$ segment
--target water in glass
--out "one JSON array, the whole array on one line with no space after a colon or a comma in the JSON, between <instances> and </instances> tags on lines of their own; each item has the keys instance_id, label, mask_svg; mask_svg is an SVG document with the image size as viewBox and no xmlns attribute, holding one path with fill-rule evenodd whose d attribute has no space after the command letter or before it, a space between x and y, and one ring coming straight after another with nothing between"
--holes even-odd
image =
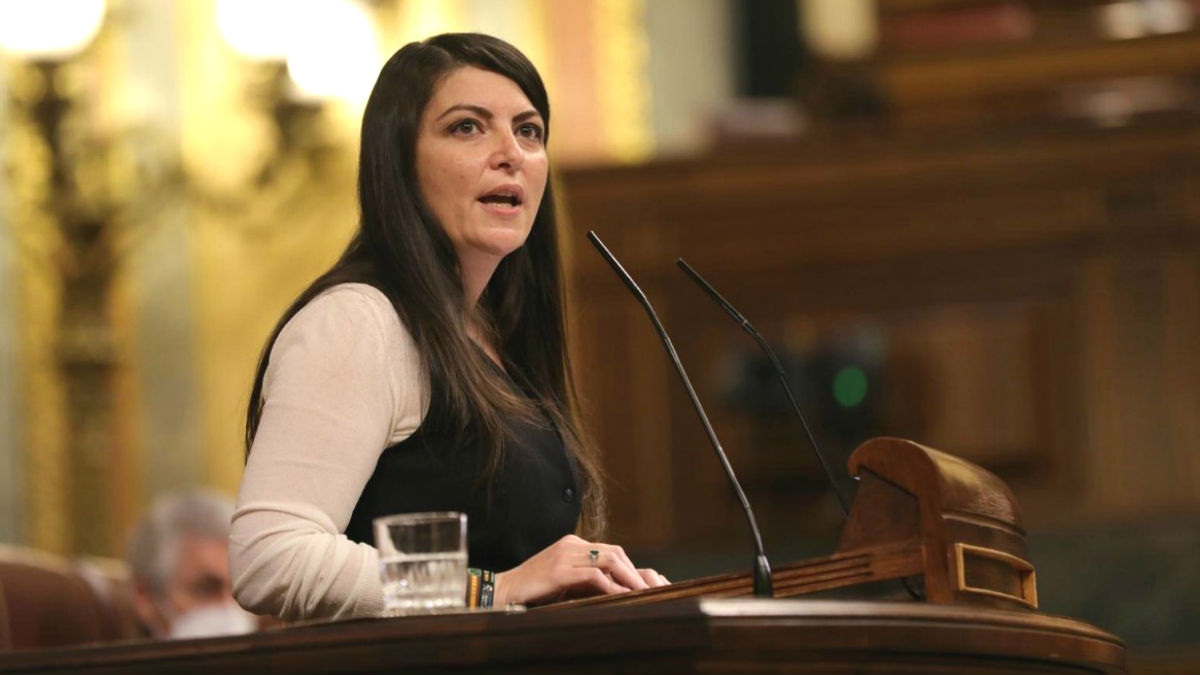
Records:
<instances>
[{"instance_id":1,"label":"water in glass","mask_svg":"<svg viewBox=\"0 0 1200 675\"><path fill-rule=\"evenodd\" d=\"M464 607L467 584L467 556L465 552L446 552L419 554L403 554L380 559L385 614L395 615L437 611Z\"/></svg>"}]
</instances>

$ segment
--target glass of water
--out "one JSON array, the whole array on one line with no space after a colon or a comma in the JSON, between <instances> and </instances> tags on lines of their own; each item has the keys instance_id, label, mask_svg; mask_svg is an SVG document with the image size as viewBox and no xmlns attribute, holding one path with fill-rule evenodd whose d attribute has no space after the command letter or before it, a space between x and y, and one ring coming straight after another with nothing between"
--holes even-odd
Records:
<instances>
[{"instance_id":1,"label":"glass of water","mask_svg":"<svg viewBox=\"0 0 1200 675\"><path fill-rule=\"evenodd\" d=\"M385 616L394 616L435 612L465 607L467 583L467 516L458 512L426 512L385 516L374 520L375 538L379 556Z\"/></svg>"}]
</instances>

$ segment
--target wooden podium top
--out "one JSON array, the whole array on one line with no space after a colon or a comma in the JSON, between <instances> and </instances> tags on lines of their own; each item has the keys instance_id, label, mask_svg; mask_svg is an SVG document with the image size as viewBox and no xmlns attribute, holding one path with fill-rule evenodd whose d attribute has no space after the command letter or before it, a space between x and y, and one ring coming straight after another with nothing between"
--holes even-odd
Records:
<instances>
[{"instance_id":1,"label":"wooden podium top","mask_svg":"<svg viewBox=\"0 0 1200 675\"><path fill-rule=\"evenodd\" d=\"M11 672L235 672L356 673L412 671L535 672L981 672L1064 672L1119 673L1125 670L1125 648L1120 639L1081 621L1034 612L920 603L775 599L709 599L680 600L639 606L585 606L550 612L491 612L339 622L286 628L245 636L167 642L147 642L0 654L0 673Z\"/></svg>"}]
</instances>

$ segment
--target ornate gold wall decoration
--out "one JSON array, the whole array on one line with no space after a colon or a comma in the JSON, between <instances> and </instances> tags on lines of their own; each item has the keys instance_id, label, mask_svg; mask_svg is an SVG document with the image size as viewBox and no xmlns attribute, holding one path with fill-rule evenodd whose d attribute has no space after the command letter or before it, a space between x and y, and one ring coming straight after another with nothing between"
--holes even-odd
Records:
<instances>
[{"instance_id":1,"label":"ornate gold wall decoration","mask_svg":"<svg viewBox=\"0 0 1200 675\"><path fill-rule=\"evenodd\" d=\"M253 93L271 85L272 72L243 63L219 39L210 3L191 3L180 17L180 80L189 84L181 90L183 159L199 187L189 214L195 356L201 410L202 464L198 480L231 493L237 490L244 464L243 435L244 417L257 358L279 315L306 284L336 259L352 233L356 218L354 182L357 116L333 104L316 109L295 108L291 116L276 122L299 125L290 130L278 127Z\"/></svg>"}]
</instances>

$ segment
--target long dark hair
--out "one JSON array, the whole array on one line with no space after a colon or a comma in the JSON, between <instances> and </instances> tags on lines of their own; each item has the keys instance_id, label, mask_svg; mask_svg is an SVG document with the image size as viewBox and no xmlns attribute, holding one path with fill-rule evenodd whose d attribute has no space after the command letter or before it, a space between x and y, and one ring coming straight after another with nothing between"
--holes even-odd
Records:
<instances>
[{"instance_id":1,"label":"long dark hair","mask_svg":"<svg viewBox=\"0 0 1200 675\"><path fill-rule=\"evenodd\" d=\"M284 325L306 304L336 283L365 282L384 292L414 339L433 387L430 409L440 406L458 443L472 437L486 448L486 462L479 479L487 485L499 466L504 446L503 418L513 414L537 420L537 407L551 418L578 464L582 510L579 533L587 537L601 537L605 525L603 492L597 451L582 431L566 344L565 295L552 184L549 180L525 245L502 259L480 298L476 316L463 316L464 294L453 244L420 196L415 159L420 117L440 81L458 67L473 66L500 74L516 83L544 120L546 142L550 126L549 102L542 80L529 60L509 43L484 34L462 33L440 35L402 47L385 63L366 106L362 122L358 185L361 218L358 230L338 262L313 282L285 312L260 356L247 413L246 454L250 452L262 410L262 387L270 350ZM469 320L480 321L489 331L507 373L527 390L536 404L515 396L467 336L466 327Z\"/></svg>"}]
</instances>

